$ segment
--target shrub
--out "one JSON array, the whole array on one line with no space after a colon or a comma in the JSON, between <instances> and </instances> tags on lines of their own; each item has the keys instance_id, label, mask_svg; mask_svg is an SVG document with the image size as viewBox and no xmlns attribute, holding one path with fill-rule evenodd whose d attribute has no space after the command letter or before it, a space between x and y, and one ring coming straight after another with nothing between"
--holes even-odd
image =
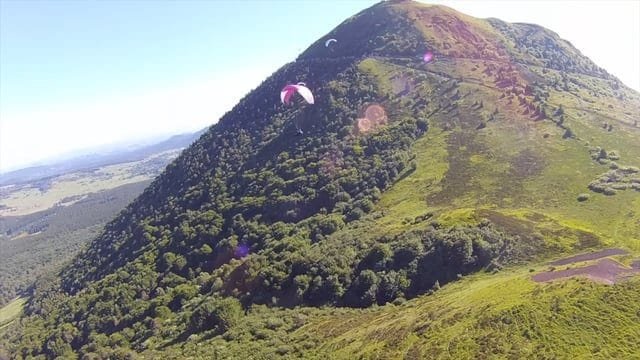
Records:
<instances>
[{"instance_id":1,"label":"shrub","mask_svg":"<svg viewBox=\"0 0 640 360\"><path fill-rule=\"evenodd\" d=\"M356 278L350 289L350 293L347 300L352 306L361 307L367 307L371 305L375 302L378 289L379 279L376 273L370 270L363 270Z\"/></svg>"},{"instance_id":2,"label":"shrub","mask_svg":"<svg viewBox=\"0 0 640 360\"><path fill-rule=\"evenodd\" d=\"M573 132L570 128L566 128L565 133L563 135L563 139L572 138L575 136Z\"/></svg>"},{"instance_id":3,"label":"shrub","mask_svg":"<svg viewBox=\"0 0 640 360\"><path fill-rule=\"evenodd\" d=\"M605 191L605 187L603 185L596 181L592 181L588 186L589 189L595 192L602 193Z\"/></svg>"},{"instance_id":4,"label":"shrub","mask_svg":"<svg viewBox=\"0 0 640 360\"><path fill-rule=\"evenodd\" d=\"M638 167L630 166L624 166L619 169L624 173L631 174L640 172L640 170Z\"/></svg>"},{"instance_id":5,"label":"shrub","mask_svg":"<svg viewBox=\"0 0 640 360\"><path fill-rule=\"evenodd\" d=\"M282 319L276 318L270 317L272 318L267 319L265 327L271 330L275 330L284 325L284 323Z\"/></svg>"},{"instance_id":6,"label":"shrub","mask_svg":"<svg viewBox=\"0 0 640 360\"><path fill-rule=\"evenodd\" d=\"M209 297L196 307L191 316L191 330L194 332L212 329L215 329L217 333L224 333L237 324L242 317L244 312L240 303L236 298L221 298Z\"/></svg>"},{"instance_id":7,"label":"shrub","mask_svg":"<svg viewBox=\"0 0 640 360\"><path fill-rule=\"evenodd\" d=\"M286 345L281 345L276 349L276 353L279 355L285 355L293 350L292 349L290 346Z\"/></svg>"},{"instance_id":8,"label":"shrub","mask_svg":"<svg viewBox=\"0 0 640 360\"><path fill-rule=\"evenodd\" d=\"M191 299L198 294L198 289L195 285L189 284L181 284L174 288L172 292L173 296L173 300L169 303L169 307L173 309L173 310L177 310L181 308L187 301Z\"/></svg>"},{"instance_id":9,"label":"shrub","mask_svg":"<svg viewBox=\"0 0 640 360\"><path fill-rule=\"evenodd\" d=\"M169 317L172 313L170 309L166 306L162 305L163 306L157 306L154 310L154 317L162 319L165 319Z\"/></svg>"},{"instance_id":10,"label":"shrub","mask_svg":"<svg viewBox=\"0 0 640 360\"><path fill-rule=\"evenodd\" d=\"M347 219L348 221L352 221L357 220L361 218L365 215L364 211L361 209L356 207L347 213Z\"/></svg>"},{"instance_id":11,"label":"shrub","mask_svg":"<svg viewBox=\"0 0 640 360\"><path fill-rule=\"evenodd\" d=\"M392 303L395 305L401 305L405 303L406 301L407 300L403 297L396 297L398 298L394 299Z\"/></svg>"},{"instance_id":12,"label":"shrub","mask_svg":"<svg viewBox=\"0 0 640 360\"><path fill-rule=\"evenodd\" d=\"M440 290L441 287L439 282L440 281L436 280L432 288L434 290Z\"/></svg>"},{"instance_id":13,"label":"shrub","mask_svg":"<svg viewBox=\"0 0 640 360\"><path fill-rule=\"evenodd\" d=\"M392 256L392 252L387 244L377 244L373 246L365 258L360 262L360 267L363 269L383 269Z\"/></svg>"},{"instance_id":14,"label":"shrub","mask_svg":"<svg viewBox=\"0 0 640 360\"><path fill-rule=\"evenodd\" d=\"M200 253L203 255L210 255L213 251L210 245L206 244L204 244L200 249Z\"/></svg>"},{"instance_id":15,"label":"shrub","mask_svg":"<svg viewBox=\"0 0 640 360\"><path fill-rule=\"evenodd\" d=\"M356 206L363 210L366 214L367 213L373 210L374 206L373 202L367 199L363 199L356 202L355 205Z\"/></svg>"},{"instance_id":16,"label":"shrub","mask_svg":"<svg viewBox=\"0 0 640 360\"><path fill-rule=\"evenodd\" d=\"M583 202L589 199L590 198L589 194L581 193L583 194L579 194L577 198L578 201Z\"/></svg>"},{"instance_id":17,"label":"shrub","mask_svg":"<svg viewBox=\"0 0 640 360\"><path fill-rule=\"evenodd\" d=\"M291 327L291 330L294 330L304 326L307 320L307 316L303 314L297 313L295 313L293 317L293 323Z\"/></svg>"},{"instance_id":18,"label":"shrub","mask_svg":"<svg viewBox=\"0 0 640 360\"><path fill-rule=\"evenodd\" d=\"M608 154L608 159L613 160L619 160L620 158L620 157L616 151L610 151Z\"/></svg>"},{"instance_id":19,"label":"shrub","mask_svg":"<svg viewBox=\"0 0 640 360\"><path fill-rule=\"evenodd\" d=\"M254 339L261 340L265 340L270 338L270 336L271 332L265 329L258 328L256 329L251 329L250 331L254 338Z\"/></svg>"},{"instance_id":20,"label":"shrub","mask_svg":"<svg viewBox=\"0 0 640 360\"><path fill-rule=\"evenodd\" d=\"M330 216L325 217L321 220L318 225L321 233L325 235L331 234L340 229L344 226L344 222L340 216L334 214Z\"/></svg>"}]
</instances>

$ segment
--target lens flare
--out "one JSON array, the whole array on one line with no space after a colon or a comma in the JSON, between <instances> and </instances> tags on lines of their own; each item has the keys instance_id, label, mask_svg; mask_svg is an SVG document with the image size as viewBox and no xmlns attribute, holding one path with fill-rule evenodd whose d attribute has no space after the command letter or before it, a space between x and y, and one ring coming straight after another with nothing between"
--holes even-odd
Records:
<instances>
[{"instance_id":1,"label":"lens flare","mask_svg":"<svg viewBox=\"0 0 640 360\"><path fill-rule=\"evenodd\" d=\"M331 177L335 176L338 170L344 166L344 162L343 153L337 149L332 149L326 153L322 156L319 162L319 171L321 175Z\"/></svg>"},{"instance_id":2,"label":"lens flare","mask_svg":"<svg viewBox=\"0 0 640 360\"><path fill-rule=\"evenodd\" d=\"M387 123L387 118L385 110L382 106L376 104L372 104L367 107L365 111L365 118L369 119L374 125L383 125Z\"/></svg>"},{"instance_id":3,"label":"lens flare","mask_svg":"<svg viewBox=\"0 0 640 360\"><path fill-rule=\"evenodd\" d=\"M381 105L377 104L370 104L365 108L360 117L356 121L357 132L361 134L376 130L378 128L387 124L388 120L385 109Z\"/></svg>"},{"instance_id":4,"label":"lens flare","mask_svg":"<svg viewBox=\"0 0 640 360\"><path fill-rule=\"evenodd\" d=\"M411 92L414 88L414 84L408 76L404 75L399 77L394 78L391 83L394 94L398 96L405 96Z\"/></svg>"},{"instance_id":5,"label":"lens flare","mask_svg":"<svg viewBox=\"0 0 640 360\"><path fill-rule=\"evenodd\" d=\"M237 246L234 252L235 257L238 258L242 258L246 257L249 253L249 247L246 245L242 244Z\"/></svg>"},{"instance_id":6,"label":"lens flare","mask_svg":"<svg viewBox=\"0 0 640 360\"><path fill-rule=\"evenodd\" d=\"M365 133L371 130L372 130L373 127L370 120L366 118L360 118L358 119L357 120L357 127L359 132L361 133Z\"/></svg>"},{"instance_id":7,"label":"lens flare","mask_svg":"<svg viewBox=\"0 0 640 360\"><path fill-rule=\"evenodd\" d=\"M433 60L434 54L432 52L428 51L423 55L423 61L426 63L428 63Z\"/></svg>"}]
</instances>

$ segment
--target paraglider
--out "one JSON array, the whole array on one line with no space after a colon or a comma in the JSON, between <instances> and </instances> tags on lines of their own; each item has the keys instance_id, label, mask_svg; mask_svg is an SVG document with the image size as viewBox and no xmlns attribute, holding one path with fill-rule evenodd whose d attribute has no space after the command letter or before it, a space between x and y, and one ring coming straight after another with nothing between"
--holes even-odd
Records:
<instances>
[{"instance_id":1,"label":"paraglider","mask_svg":"<svg viewBox=\"0 0 640 360\"><path fill-rule=\"evenodd\" d=\"M424 54L423 59L423 61L426 63L428 63L433 59L434 55L432 52L428 51Z\"/></svg>"},{"instance_id":2,"label":"paraglider","mask_svg":"<svg viewBox=\"0 0 640 360\"><path fill-rule=\"evenodd\" d=\"M337 42L337 40L333 38L326 40L325 45L325 47L329 47L330 44L333 43Z\"/></svg>"},{"instance_id":3,"label":"paraglider","mask_svg":"<svg viewBox=\"0 0 640 360\"><path fill-rule=\"evenodd\" d=\"M302 96L306 102L310 104L314 104L314 98L312 92L308 89L304 83L301 82L293 86L292 84L287 85L281 90L280 97L283 104L288 105L291 101L291 99L296 92Z\"/></svg>"}]
</instances>

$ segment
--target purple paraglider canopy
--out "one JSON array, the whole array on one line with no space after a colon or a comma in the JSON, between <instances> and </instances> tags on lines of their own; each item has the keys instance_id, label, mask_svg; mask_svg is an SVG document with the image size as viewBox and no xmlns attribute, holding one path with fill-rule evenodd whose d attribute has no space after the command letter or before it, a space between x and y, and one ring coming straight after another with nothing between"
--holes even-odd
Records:
<instances>
[{"instance_id":1,"label":"purple paraglider canopy","mask_svg":"<svg viewBox=\"0 0 640 360\"><path fill-rule=\"evenodd\" d=\"M237 246L234 252L235 257L239 258L243 258L247 256L249 253L249 248L247 245L241 244Z\"/></svg>"}]
</instances>

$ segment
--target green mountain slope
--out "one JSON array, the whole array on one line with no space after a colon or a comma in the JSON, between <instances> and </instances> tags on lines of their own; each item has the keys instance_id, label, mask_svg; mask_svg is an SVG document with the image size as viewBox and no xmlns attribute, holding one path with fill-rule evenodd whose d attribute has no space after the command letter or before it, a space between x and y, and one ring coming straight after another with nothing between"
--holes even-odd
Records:
<instances>
[{"instance_id":1,"label":"green mountain slope","mask_svg":"<svg viewBox=\"0 0 640 360\"><path fill-rule=\"evenodd\" d=\"M269 359L273 358L304 359L375 359L491 359L495 358L532 359L568 358L633 359L638 357L637 338L640 333L638 326L637 302L640 286L638 279L613 286L599 285L583 278L542 286L531 281L527 269L491 275L474 275L444 287L433 295L422 297L400 304L365 309L323 308L271 309L254 306L243 319L223 336L213 336L212 332L205 332L178 344L161 345L142 353L144 358L168 358Z\"/></svg>"},{"instance_id":2,"label":"green mountain slope","mask_svg":"<svg viewBox=\"0 0 640 360\"><path fill-rule=\"evenodd\" d=\"M41 283L26 307L26 317L3 336L17 356L149 357L252 358L290 357L373 358L464 358L584 355L590 352L603 357L636 355L637 310L638 280L634 279L610 287L584 280L569 280L554 284L537 284L530 274L545 270L546 259L613 245L631 252L617 259L628 266L640 252L640 129L640 95L620 83L555 34L538 26L472 18L445 7L403 2L383 2L352 17L326 35L340 40L330 48L324 46L324 37L262 83L189 148L80 255L56 280ZM284 84L303 81L315 92L316 104L281 106L277 95ZM425 64L421 56L428 49L435 53L435 61ZM603 313L615 320L603 326Z\"/></svg>"}]
</instances>

